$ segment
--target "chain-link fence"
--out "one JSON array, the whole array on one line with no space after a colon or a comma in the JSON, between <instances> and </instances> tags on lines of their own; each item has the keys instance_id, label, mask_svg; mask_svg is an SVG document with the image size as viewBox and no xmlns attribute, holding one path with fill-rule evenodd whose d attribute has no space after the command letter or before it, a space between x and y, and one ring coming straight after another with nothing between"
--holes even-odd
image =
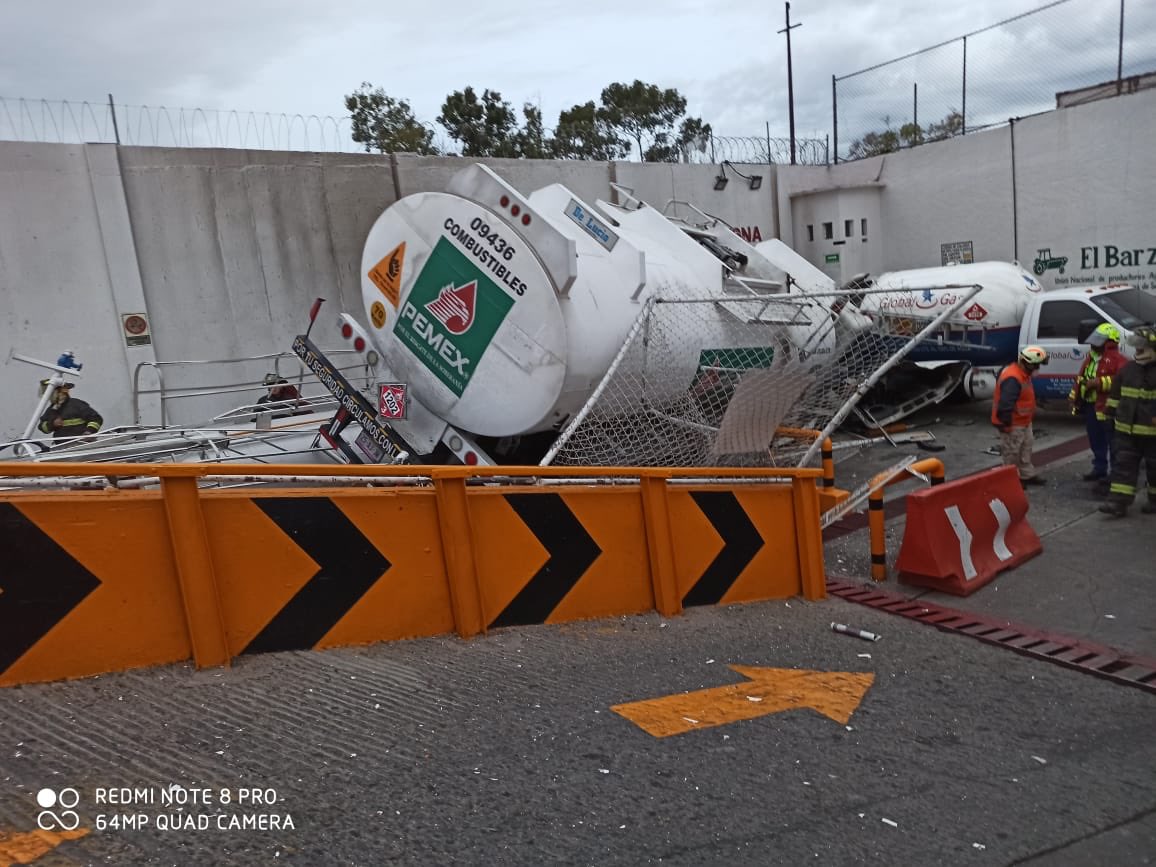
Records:
<instances>
[{"instance_id":1,"label":"chain-link fence","mask_svg":"<svg viewBox=\"0 0 1156 867\"><path fill-rule=\"evenodd\" d=\"M910 334L896 335L885 316L873 320L855 311L839 293L810 296L768 296L748 298L655 299L644 308L613 365L581 413L565 429L543 463L584 466L661 466L794 465L807 451L797 434L823 430L846 406L862 384L910 340Z\"/></svg>"},{"instance_id":2,"label":"chain-link fence","mask_svg":"<svg viewBox=\"0 0 1156 867\"><path fill-rule=\"evenodd\" d=\"M1007 123L1009 119L1056 109L1058 94L1109 81L1124 83L1126 79L1156 70L1156 3L1146 0L1111 2L1105 0L1057 0L1039 8L930 47L842 76L834 76L834 160L856 159Z\"/></svg>"},{"instance_id":3,"label":"chain-link fence","mask_svg":"<svg viewBox=\"0 0 1156 867\"><path fill-rule=\"evenodd\" d=\"M38 100L0 97L0 140L70 143L103 142L130 145L189 148L198 147L327 152L363 152L366 146L353 141L350 117L281 114L126 105L102 103ZM680 150L680 162L715 163L785 164L790 162L790 139L766 136L717 136L711 134ZM797 163L820 165L828 163L828 141L820 139L796 139ZM423 123L432 134L432 145L439 153L450 154L460 149L441 127ZM574 124L566 128L567 137L575 138ZM545 130L547 143L555 131Z\"/></svg>"}]
</instances>

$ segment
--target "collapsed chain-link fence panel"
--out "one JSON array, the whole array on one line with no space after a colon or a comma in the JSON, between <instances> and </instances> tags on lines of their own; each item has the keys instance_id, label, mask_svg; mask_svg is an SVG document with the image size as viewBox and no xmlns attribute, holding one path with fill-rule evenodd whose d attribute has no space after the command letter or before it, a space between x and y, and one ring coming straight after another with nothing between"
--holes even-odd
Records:
<instances>
[{"instance_id":1,"label":"collapsed chain-link fence panel","mask_svg":"<svg viewBox=\"0 0 1156 867\"><path fill-rule=\"evenodd\" d=\"M831 312L831 298L777 297L727 298L657 301L645 308L617 360L584 410L564 431L543 463L580 466L794 466L802 453L798 437L787 430L821 431L870 375L877 370L910 338L886 332L874 321L849 311L837 316Z\"/></svg>"}]
</instances>

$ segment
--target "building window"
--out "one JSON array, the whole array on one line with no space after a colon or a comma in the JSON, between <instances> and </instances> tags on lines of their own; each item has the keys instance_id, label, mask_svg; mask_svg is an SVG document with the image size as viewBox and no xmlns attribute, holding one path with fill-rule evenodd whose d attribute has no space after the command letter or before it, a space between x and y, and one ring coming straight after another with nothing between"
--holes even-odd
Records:
<instances>
[{"instance_id":1,"label":"building window","mask_svg":"<svg viewBox=\"0 0 1156 867\"><path fill-rule=\"evenodd\" d=\"M828 240L833 238L833 222L824 222L823 224L824 238Z\"/></svg>"},{"instance_id":2,"label":"building window","mask_svg":"<svg viewBox=\"0 0 1156 867\"><path fill-rule=\"evenodd\" d=\"M867 232L867 218L862 218L860 222L860 234L866 238Z\"/></svg>"},{"instance_id":3,"label":"building window","mask_svg":"<svg viewBox=\"0 0 1156 867\"><path fill-rule=\"evenodd\" d=\"M854 221L850 219L844 220L844 231L845 237L852 237L854 234Z\"/></svg>"},{"instance_id":4,"label":"building window","mask_svg":"<svg viewBox=\"0 0 1156 867\"><path fill-rule=\"evenodd\" d=\"M807 239L810 243L814 241L814 228L813 224L808 224L806 228L807 228Z\"/></svg>"}]
</instances>

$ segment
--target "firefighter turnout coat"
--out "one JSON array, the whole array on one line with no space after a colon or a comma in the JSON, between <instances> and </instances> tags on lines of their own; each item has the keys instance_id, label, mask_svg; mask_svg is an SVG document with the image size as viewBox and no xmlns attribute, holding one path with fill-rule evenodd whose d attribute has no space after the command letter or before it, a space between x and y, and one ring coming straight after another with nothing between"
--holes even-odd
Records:
<instances>
[{"instance_id":1,"label":"firefighter turnout coat","mask_svg":"<svg viewBox=\"0 0 1156 867\"><path fill-rule=\"evenodd\" d=\"M86 402L77 398L70 397L58 408L49 407L40 418L39 429L46 434L53 433L55 440L95 433L101 429L103 417ZM61 427L54 428L53 423L58 417L61 421Z\"/></svg>"}]
</instances>

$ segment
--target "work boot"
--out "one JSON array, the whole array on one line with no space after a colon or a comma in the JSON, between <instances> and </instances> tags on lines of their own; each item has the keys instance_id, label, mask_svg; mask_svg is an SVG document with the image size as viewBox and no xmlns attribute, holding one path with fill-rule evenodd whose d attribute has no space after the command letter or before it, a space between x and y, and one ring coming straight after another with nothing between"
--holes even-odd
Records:
<instances>
[{"instance_id":1,"label":"work boot","mask_svg":"<svg viewBox=\"0 0 1156 867\"><path fill-rule=\"evenodd\" d=\"M1127 510L1127 506L1121 503L1115 502L1106 502L1098 507L1098 511L1117 518L1125 517Z\"/></svg>"},{"instance_id":2,"label":"work boot","mask_svg":"<svg viewBox=\"0 0 1156 867\"><path fill-rule=\"evenodd\" d=\"M1140 511L1145 514L1156 514L1156 501L1148 500L1145 504L1140 507Z\"/></svg>"},{"instance_id":3,"label":"work boot","mask_svg":"<svg viewBox=\"0 0 1156 867\"><path fill-rule=\"evenodd\" d=\"M1038 476L1033 476L1033 477L1021 479L1022 484L1025 486L1042 486L1046 484L1046 480L1042 477Z\"/></svg>"},{"instance_id":4,"label":"work boot","mask_svg":"<svg viewBox=\"0 0 1156 867\"><path fill-rule=\"evenodd\" d=\"M1083 475L1081 480L1088 481L1102 481L1108 477L1104 474L1093 471Z\"/></svg>"},{"instance_id":5,"label":"work boot","mask_svg":"<svg viewBox=\"0 0 1156 867\"><path fill-rule=\"evenodd\" d=\"M1098 496L1106 496L1110 491L1110 482L1106 479L1101 479L1093 486L1093 493Z\"/></svg>"}]
</instances>

